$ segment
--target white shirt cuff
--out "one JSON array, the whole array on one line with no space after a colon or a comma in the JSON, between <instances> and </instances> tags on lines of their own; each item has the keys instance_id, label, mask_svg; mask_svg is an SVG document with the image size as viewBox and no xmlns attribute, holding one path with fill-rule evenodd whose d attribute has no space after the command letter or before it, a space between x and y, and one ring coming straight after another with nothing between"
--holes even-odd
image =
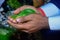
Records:
<instances>
[{"instance_id":1,"label":"white shirt cuff","mask_svg":"<svg viewBox=\"0 0 60 40\"><path fill-rule=\"evenodd\" d=\"M47 17L55 16L60 14L59 11L60 11L59 8L52 3L49 3L41 7L41 8L44 12Z\"/></svg>"},{"instance_id":2,"label":"white shirt cuff","mask_svg":"<svg viewBox=\"0 0 60 40\"><path fill-rule=\"evenodd\" d=\"M51 17L49 17L49 25L51 30L60 30L60 14L59 16Z\"/></svg>"}]
</instances>

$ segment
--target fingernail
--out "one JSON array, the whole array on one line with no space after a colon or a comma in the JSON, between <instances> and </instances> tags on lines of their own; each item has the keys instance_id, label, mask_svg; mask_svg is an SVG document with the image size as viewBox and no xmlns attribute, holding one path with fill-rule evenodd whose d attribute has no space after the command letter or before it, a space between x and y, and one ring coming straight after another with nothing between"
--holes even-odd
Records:
<instances>
[{"instance_id":1,"label":"fingernail","mask_svg":"<svg viewBox=\"0 0 60 40\"><path fill-rule=\"evenodd\" d=\"M8 16L8 20L12 21L13 19L9 17Z\"/></svg>"},{"instance_id":2,"label":"fingernail","mask_svg":"<svg viewBox=\"0 0 60 40\"><path fill-rule=\"evenodd\" d=\"M9 19L12 21L14 19Z\"/></svg>"},{"instance_id":3,"label":"fingernail","mask_svg":"<svg viewBox=\"0 0 60 40\"><path fill-rule=\"evenodd\" d=\"M17 21L13 20L14 23L17 23L15 22Z\"/></svg>"},{"instance_id":4,"label":"fingernail","mask_svg":"<svg viewBox=\"0 0 60 40\"><path fill-rule=\"evenodd\" d=\"M21 22L21 20L19 19L15 20L18 22Z\"/></svg>"}]
</instances>

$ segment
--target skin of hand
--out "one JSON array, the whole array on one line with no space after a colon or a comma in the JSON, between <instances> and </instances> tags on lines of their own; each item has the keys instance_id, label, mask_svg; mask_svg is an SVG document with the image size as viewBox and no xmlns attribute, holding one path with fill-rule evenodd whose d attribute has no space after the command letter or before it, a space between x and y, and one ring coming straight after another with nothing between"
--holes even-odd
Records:
<instances>
[{"instance_id":1,"label":"skin of hand","mask_svg":"<svg viewBox=\"0 0 60 40\"><path fill-rule=\"evenodd\" d=\"M50 27L47 26L49 26L48 22L48 18L43 16L39 14L38 13L36 10L36 14L31 14L27 16L19 18L18 18L15 20L13 20L13 19L9 17L8 20L9 18L8 22L9 24L18 29L21 31L27 32L28 33L32 33L42 29L46 29ZM35 8L30 6L24 6L20 8L19 8L13 12L16 14L18 14L18 13L26 8L30 8L29 7L34 9L35 11Z\"/></svg>"},{"instance_id":2,"label":"skin of hand","mask_svg":"<svg viewBox=\"0 0 60 40\"><path fill-rule=\"evenodd\" d=\"M35 7L27 5L25 5L19 8L14 11L14 14L17 14L21 11L27 8L29 8L35 10L36 13L40 13L39 12Z\"/></svg>"}]
</instances>

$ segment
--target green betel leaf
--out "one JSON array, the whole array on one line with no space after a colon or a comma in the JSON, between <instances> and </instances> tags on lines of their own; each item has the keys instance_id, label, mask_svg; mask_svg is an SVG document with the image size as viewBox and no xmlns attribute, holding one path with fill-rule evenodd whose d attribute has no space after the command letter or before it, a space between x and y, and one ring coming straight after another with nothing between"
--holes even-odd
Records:
<instances>
[{"instance_id":1,"label":"green betel leaf","mask_svg":"<svg viewBox=\"0 0 60 40\"><path fill-rule=\"evenodd\" d=\"M18 14L14 15L13 15L10 17L14 19L19 18L25 16L32 14L35 14L35 11L32 9L26 9L22 11Z\"/></svg>"}]
</instances>

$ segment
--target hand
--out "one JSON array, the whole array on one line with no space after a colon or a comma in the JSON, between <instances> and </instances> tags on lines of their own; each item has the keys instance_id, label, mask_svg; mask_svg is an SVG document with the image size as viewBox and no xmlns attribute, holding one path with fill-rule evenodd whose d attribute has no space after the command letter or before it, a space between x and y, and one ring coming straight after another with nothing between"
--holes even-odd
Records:
<instances>
[{"instance_id":1,"label":"hand","mask_svg":"<svg viewBox=\"0 0 60 40\"><path fill-rule=\"evenodd\" d=\"M30 15L29 15L25 17L23 17L16 19L15 23L9 20L8 21L9 24L16 28L20 30L28 33L32 33L42 29L44 29L48 28L48 18L40 15L38 14L32 14Z\"/></svg>"},{"instance_id":2,"label":"hand","mask_svg":"<svg viewBox=\"0 0 60 40\"><path fill-rule=\"evenodd\" d=\"M35 10L36 13L40 15L42 15L37 8L33 7L34 6L25 5L19 8L14 11L14 14L17 14L23 10L27 8L29 8ZM13 18L8 17L9 20L15 23L15 20L11 19Z\"/></svg>"},{"instance_id":3,"label":"hand","mask_svg":"<svg viewBox=\"0 0 60 40\"><path fill-rule=\"evenodd\" d=\"M42 14L37 14L39 13L36 8L35 8L31 6L23 6L14 11L15 14L19 14L18 13L26 8L31 8L35 10L36 12L36 14L32 14L24 17L19 18L15 20L13 20L13 19L9 17L8 20L9 18L8 22L9 24L16 28L20 30L28 33L32 33L42 29L48 28L48 18L41 15Z\"/></svg>"},{"instance_id":4,"label":"hand","mask_svg":"<svg viewBox=\"0 0 60 40\"><path fill-rule=\"evenodd\" d=\"M14 11L14 14L17 14L21 11L27 8L29 8L35 10L36 13L39 13L37 9L35 7L27 5L25 5L19 8Z\"/></svg>"}]
</instances>

